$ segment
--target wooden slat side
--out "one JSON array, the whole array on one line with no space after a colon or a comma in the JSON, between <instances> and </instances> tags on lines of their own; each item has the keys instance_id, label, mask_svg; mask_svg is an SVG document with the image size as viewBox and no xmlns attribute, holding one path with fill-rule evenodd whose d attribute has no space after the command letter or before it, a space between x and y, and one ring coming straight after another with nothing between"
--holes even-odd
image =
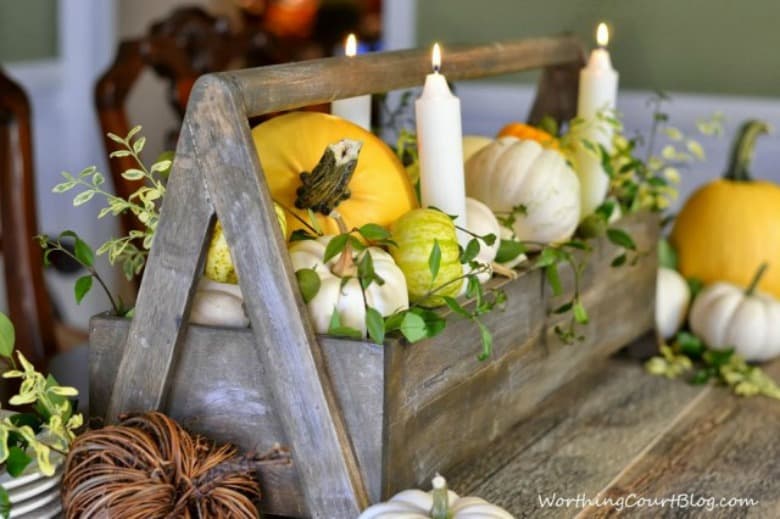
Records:
<instances>
[{"instance_id":1,"label":"wooden slat side","mask_svg":"<svg viewBox=\"0 0 780 519\"><path fill-rule=\"evenodd\" d=\"M244 451L265 451L275 444L288 445L274 408L274 402L264 382L266 372L255 353L254 336L249 329L227 329L189 326L183 338L183 348L171 373L172 383L164 411L190 431L201 434L218 443L232 443ZM121 349L115 346L125 342L130 324L128 319L95 317L91 323L90 378L90 411L92 416L102 416L107 405L107 397L121 359ZM259 474L262 493L261 506L265 512L287 516L304 517L308 514L295 464L287 466L262 467Z\"/></svg>"},{"instance_id":2,"label":"wooden slat side","mask_svg":"<svg viewBox=\"0 0 780 519\"><path fill-rule=\"evenodd\" d=\"M577 498L581 494L591 499L628 464L669 428L678 414L699 397L702 388L647 375L637 361L617 358L596 363L539 405L536 412L497 441L484 446L480 455L444 473L451 488L462 495L477 495L501 506L517 516L545 519L571 517L579 511L574 507L542 507L539 496L550 498L554 496ZM641 341L654 341L650 335Z\"/></svg>"},{"instance_id":3,"label":"wooden slat side","mask_svg":"<svg viewBox=\"0 0 780 519\"><path fill-rule=\"evenodd\" d=\"M415 345L392 344L388 345L385 464L384 496L411 485L422 484L436 472L477 454L486 443L494 440L534 410L538 403L572 378L590 363L615 351L652 327L657 260L655 254L647 254L633 267L613 268L609 265L617 250L603 238L595 245L581 290L581 296L591 315L591 323L580 331L587 337L582 343L564 345L553 331L557 319L547 319L545 309L558 305L533 293L541 290L541 277L537 271L504 286L508 293L507 311L486 315L486 322L495 333L494 357L482 364L474 358L479 347L479 331L468 322L452 321L443 336ZM641 250L655 250L648 245L657 241L657 218L641 215L626 219L621 225L631 230ZM571 290L571 280L562 275L567 290ZM442 436L441 431L458 430L457 434Z\"/></svg>"},{"instance_id":4,"label":"wooden slat side","mask_svg":"<svg viewBox=\"0 0 780 519\"><path fill-rule=\"evenodd\" d=\"M245 109L235 97L232 82L206 75L199 80L192 94L185 127L192 137L200 171L204 175L235 264L247 310L255 337L255 346L264 366L273 367L266 371L266 383L273 396L277 412L296 461L309 510L314 518L354 517L368 504L368 496L337 400L325 367L322 353L307 317L273 207L251 136Z\"/></svg>"},{"instance_id":5,"label":"wooden slat side","mask_svg":"<svg viewBox=\"0 0 780 519\"><path fill-rule=\"evenodd\" d=\"M694 501L702 499L706 508L674 508L670 505L665 508L650 507L626 509L620 514L614 506L592 507L582 511L579 517L595 518L620 516L641 517L658 517L659 513L690 516L704 515L717 518L748 517L777 517L780 512L780 495L777 490L780 479L780 444L777 439L780 428L780 408L775 400L759 397L746 399L733 396L725 388L707 387L700 401L689 407L678 419L672 428L663 435L641 456L614 479L598 496L601 500L612 499L614 503L631 494L644 498L669 498L681 494L692 496ZM719 506L722 499L745 498L754 500L753 504L733 507ZM776 380L780 377L780 360L766 366L766 372ZM711 498L715 507L709 512L706 507Z\"/></svg>"},{"instance_id":6,"label":"wooden slat side","mask_svg":"<svg viewBox=\"0 0 780 519\"><path fill-rule=\"evenodd\" d=\"M185 135L179 142L158 227L155 233L155 243L149 255L135 310L135 314L117 373L106 415L108 422L114 422L120 413L158 409L162 406L171 368L192 297L201 271L206 243L210 236L211 222L214 211L206 193L191 146L191 136Z\"/></svg>"},{"instance_id":7,"label":"wooden slat side","mask_svg":"<svg viewBox=\"0 0 780 519\"><path fill-rule=\"evenodd\" d=\"M325 357L329 375L333 383L344 417L372 503L377 502L381 496L383 412L384 400L384 347L365 342L339 339L331 337L320 336L319 341Z\"/></svg>"},{"instance_id":8,"label":"wooden slat side","mask_svg":"<svg viewBox=\"0 0 780 519\"><path fill-rule=\"evenodd\" d=\"M219 75L233 83L242 94L248 113L253 116L279 110L286 110L354 96L420 86L431 69L431 54L429 49L418 49L356 56L347 60L343 58L330 58L223 73ZM567 36L494 43L489 45L461 47L447 47L443 49L442 71L450 81L491 76L569 63L582 63L584 49L576 38Z\"/></svg>"}]
</instances>

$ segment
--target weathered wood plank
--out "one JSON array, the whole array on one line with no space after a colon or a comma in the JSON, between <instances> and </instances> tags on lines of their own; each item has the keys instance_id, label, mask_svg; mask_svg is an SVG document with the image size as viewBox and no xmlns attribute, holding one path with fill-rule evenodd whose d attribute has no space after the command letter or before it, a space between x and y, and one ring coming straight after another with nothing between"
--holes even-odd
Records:
<instances>
[{"instance_id":1,"label":"weathered wood plank","mask_svg":"<svg viewBox=\"0 0 780 519\"><path fill-rule=\"evenodd\" d=\"M701 394L701 388L646 375L638 362L619 358L595 363L590 368L536 407L536 412L493 444L486 444L480 454L446 473L451 488L462 494L478 495L502 506L518 517L547 518L570 517L578 512L575 508L541 508L538 495L546 497L560 496L576 498L579 494L592 498L647 446L668 428L678 414ZM642 339L652 341L652 336Z\"/></svg>"},{"instance_id":2,"label":"weathered wood plank","mask_svg":"<svg viewBox=\"0 0 780 519\"><path fill-rule=\"evenodd\" d=\"M356 516L368 503L368 496L331 382L326 372L323 359L299 293L284 240L282 236L251 136L245 109L235 99L232 83L212 76L203 76L193 90L185 128L196 152L199 171L203 174L231 251L254 334L257 353L265 366L274 368L266 370L266 383L272 394L278 416L295 458L311 515L316 518Z\"/></svg>"},{"instance_id":3,"label":"weathered wood plank","mask_svg":"<svg viewBox=\"0 0 780 519\"><path fill-rule=\"evenodd\" d=\"M106 412L107 421L113 422L121 412L156 410L161 407L170 381L169 373L181 336L182 324L189 312L189 305L202 269L205 245L211 234L211 222L214 210L206 194L202 180L197 174L191 139L183 138L179 142L169 181L165 204L161 211L160 222L155 233L155 245L150 252L132 324Z\"/></svg>"},{"instance_id":4,"label":"weathered wood plank","mask_svg":"<svg viewBox=\"0 0 780 519\"><path fill-rule=\"evenodd\" d=\"M483 320L494 335L494 355L485 362L478 362L479 330L469 321L453 320L441 336L410 347L396 342L388 345L386 377L384 496L388 496L404 488L425 483L435 474L462 460L478 455L485 444L495 440L535 409L539 402L574 377L591 363L612 353L652 327L657 260L654 254L647 254L633 267L612 268L610 264L618 250L603 237L595 243L581 287L582 300L590 312L591 322L580 330L586 340L572 345L563 344L552 329L561 319L546 312L559 304L542 295L542 276L538 271L530 272L503 286L507 293L507 311L487 314ZM657 219L648 215L633 215L620 224L634 236L640 250L654 250L659 230ZM571 279L563 275L565 290L572 291ZM458 430L457 435L442 435L442 431Z\"/></svg>"},{"instance_id":5,"label":"weathered wood plank","mask_svg":"<svg viewBox=\"0 0 780 519\"><path fill-rule=\"evenodd\" d=\"M253 116L279 110L286 110L364 94L384 92L421 85L431 69L431 49L417 49L355 56L346 62L341 58L330 58L223 73L219 75L234 84L241 93L248 114ZM491 76L570 63L583 64L583 49L578 39L568 36L493 43L488 45L462 47L446 46L443 50L442 71L450 81Z\"/></svg>"},{"instance_id":6,"label":"weathered wood plank","mask_svg":"<svg viewBox=\"0 0 780 519\"><path fill-rule=\"evenodd\" d=\"M632 494L645 498L670 498L677 494L690 494L694 499L713 500L714 509L710 511L700 507L678 507L625 509L621 514L613 507L587 508L579 516L590 518L621 516L640 517L711 517L722 518L745 517L780 517L780 443L777 436L780 431L780 408L776 401L761 397L744 399L731 395L723 388L709 387L703 391L701 399L682 413L672 428L660 437L647 451L615 478L608 487L598 494L599 498L616 500ZM749 498L756 501L749 506L718 507L722 498ZM767 373L776 379L780 378L780 361L776 361L767 368Z\"/></svg>"}]
</instances>

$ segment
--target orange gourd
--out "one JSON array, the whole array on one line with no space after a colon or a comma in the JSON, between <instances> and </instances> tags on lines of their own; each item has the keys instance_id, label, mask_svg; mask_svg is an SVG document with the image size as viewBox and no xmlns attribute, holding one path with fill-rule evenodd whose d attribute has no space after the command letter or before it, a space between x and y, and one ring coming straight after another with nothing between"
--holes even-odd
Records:
<instances>
[{"instance_id":1,"label":"orange gourd","mask_svg":"<svg viewBox=\"0 0 780 519\"><path fill-rule=\"evenodd\" d=\"M538 142L547 148L558 149L560 148L556 137L541 129L524 123L512 122L503 127L498 133L497 138L508 136L512 136L522 140L533 140Z\"/></svg>"}]
</instances>

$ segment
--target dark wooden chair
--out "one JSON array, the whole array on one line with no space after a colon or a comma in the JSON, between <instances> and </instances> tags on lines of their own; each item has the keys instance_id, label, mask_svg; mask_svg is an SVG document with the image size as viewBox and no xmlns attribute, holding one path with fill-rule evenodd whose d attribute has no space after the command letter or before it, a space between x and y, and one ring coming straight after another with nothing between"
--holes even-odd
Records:
<instances>
[{"instance_id":1,"label":"dark wooden chair","mask_svg":"<svg viewBox=\"0 0 780 519\"><path fill-rule=\"evenodd\" d=\"M36 213L35 190L29 101L23 89L4 74L0 68L0 249L3 253L6 288L10 317L15 326L17 347L28 359L37 364L44 363L57 352L52 306L44 282L43 274L42 251L33 238L38 232Z\"/></svg>"}]
</instances>

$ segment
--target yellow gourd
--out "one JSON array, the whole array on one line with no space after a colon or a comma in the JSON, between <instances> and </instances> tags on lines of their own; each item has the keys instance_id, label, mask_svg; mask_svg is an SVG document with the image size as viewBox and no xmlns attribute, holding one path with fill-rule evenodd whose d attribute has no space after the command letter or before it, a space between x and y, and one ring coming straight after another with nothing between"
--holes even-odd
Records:
<instances>
[{"instance_id":1,"label":"yellow gourd","mask_svg":"<svg viewBox=\"0 0 780 519\"><path fill-rule=\"evenodd\" d=\"M752 180L748 172L757 136L768 131L767 125L759 121L748 121L742 127L732 149L730 165L724 177L702 187L692 195L678 215L671 236L671 241L679 256L679 270L686 277L694 277L707 284L719 281L730 282L740 286L748 286L757 265L766 262L771 266L759 285L760 289L780 298L780 186L771 182Z\"/></svg>"},{"instance_id":2,"label":"yellow gourd","mask_svg":"<svg viewBox=\"0 0 780 519\"><path fill-rule=\"evenodd\" d=\"M416 198L405 169L390 148L370 132L338 117L316 112L292 112L264 122L253 129L252 135L269 188L273 199L308 222L309 217L306 209L301 207L301 199L317 199L319 207L314 209L321 229L325 234L337 234L339 230L336 222L327 215L335 206L349 229L368 223L388 226L399 217L417 206ZM313 188L302 185L301 173L310 173L320 161L326 148L345 139L362 143L354 171L344 168L326 182L327 197L319 197L309 191ZM305 226L295 217L287 217L289 231L300 229ZM323 188L323 183L317 183L316 189ZM345 186L338 186L346 179Z\"/></svg>"}]
</instances>

